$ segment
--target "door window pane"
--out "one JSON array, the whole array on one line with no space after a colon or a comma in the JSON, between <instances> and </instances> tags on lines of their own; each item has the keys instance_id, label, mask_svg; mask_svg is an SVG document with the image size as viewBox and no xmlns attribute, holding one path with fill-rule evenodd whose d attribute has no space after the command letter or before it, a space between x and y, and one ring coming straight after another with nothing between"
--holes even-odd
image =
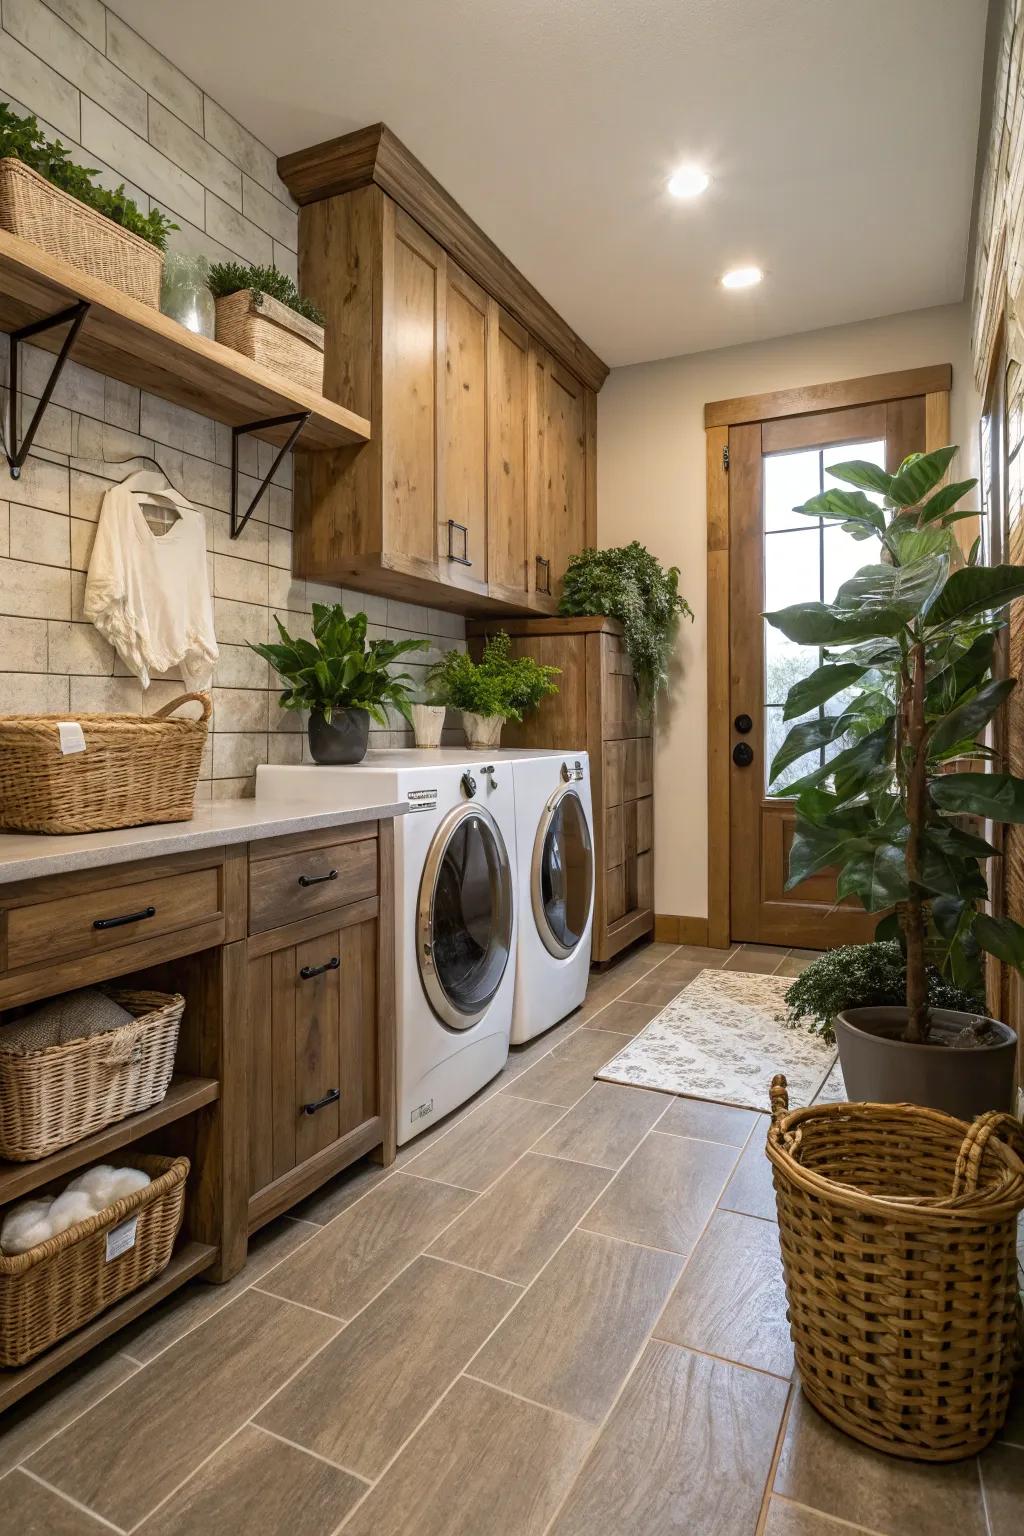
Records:
<instances>
[{"instance_id":1,"label":"door window pane","mask_svg":"<svg viewBox=\"0 0 1024 1536\"><path fill-rule=\"evenodd\" d=\"M764 532L804 526L814 527L814 520L793 511L794 506L803 504L820 491L820 453L816 450L768 455L764 461Z\"/></svg>"}]
</instances>

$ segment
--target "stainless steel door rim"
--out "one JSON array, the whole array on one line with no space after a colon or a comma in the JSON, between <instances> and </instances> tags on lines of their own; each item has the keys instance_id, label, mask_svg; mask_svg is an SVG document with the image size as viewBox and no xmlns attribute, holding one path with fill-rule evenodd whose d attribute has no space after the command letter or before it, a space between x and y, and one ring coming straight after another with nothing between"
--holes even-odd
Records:
<instances>
[{"instance_id":1,"label":"stainless steel door rim","mask_svg":"<svg viewBox=\"0 0 1024 1536\"><path fill-rule=\"evenodd\" d=\"M539 823L534 845L531 872L531 898L537 930L547 950L556 958L565 959L573 954L584 936L591 913L593 897L593 850L592 839L584 807L577 791L570 782L557 788L547 802ZM569 945L552 925L544 895L544 880L546 861L549 856L549 839L557 817L565 814L566 801L575 801L573 811L577 818L585 857L582 874L586 883L578 935ZM566 880L572 878L571 871L565 871Z\"/></svg>"}]
</instances>

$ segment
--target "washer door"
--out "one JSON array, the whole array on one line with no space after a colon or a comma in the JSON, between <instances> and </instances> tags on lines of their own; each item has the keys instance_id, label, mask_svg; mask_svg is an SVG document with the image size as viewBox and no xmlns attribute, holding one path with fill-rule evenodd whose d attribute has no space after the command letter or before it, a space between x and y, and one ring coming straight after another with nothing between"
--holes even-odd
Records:
<instances>
[{"instance_id":1,"label":"washer door","mask_svg":"<svg viewBox=\"0 0 1024 1536\"><path fill-rule=\"evenodd\" d=\"M469 1028L482 1018L499 987L511 954L513 919L513 887L508 852L499 827L488 811L474 804L455 808L442 822L428 852L421 879L417 917L417 949L422 982L434 1012L445 1025L458 1030Z\"/></svg>"},{"instance_id":2,"label":"washer door","mask_svg":"<svg viewBox=\"0 0 1024 1536\"><path fill-rule=\"evenodd\" d=\"M531 884L533 910L539 934L548 951L558 958L566 958L574 952L585 934L592 907L593 887L593 845L585 811L577 791L570 786L562 786L554 793L547 803L539 825L534 848Z\"/></svg>"}]
</instances>

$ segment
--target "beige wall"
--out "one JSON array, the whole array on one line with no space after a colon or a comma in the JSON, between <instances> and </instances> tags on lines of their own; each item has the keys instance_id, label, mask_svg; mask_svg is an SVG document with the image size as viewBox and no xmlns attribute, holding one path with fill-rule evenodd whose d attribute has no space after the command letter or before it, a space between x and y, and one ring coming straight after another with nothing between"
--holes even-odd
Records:
<instances>
[{"instance_id":1,"label":"beige wall","mask_svg":"<svg viewBox=\"0 0 1024 1536\"><path fill-rule=\"evenodd\" d=\"M943 362L952 363L951 437L965 448L964 474L974 473L978 411L969 358L969 325L966 305L935 308L761 343L613 370L599 396L598 465L599 544L607 546L639 539L664 563L681 567L681 588L697 617L682 628L671 691L659 708L655 773L656 911L698 917L707 914L707 886L705 450L702 408L709 401Z\"/></svg>"}]
</instances>

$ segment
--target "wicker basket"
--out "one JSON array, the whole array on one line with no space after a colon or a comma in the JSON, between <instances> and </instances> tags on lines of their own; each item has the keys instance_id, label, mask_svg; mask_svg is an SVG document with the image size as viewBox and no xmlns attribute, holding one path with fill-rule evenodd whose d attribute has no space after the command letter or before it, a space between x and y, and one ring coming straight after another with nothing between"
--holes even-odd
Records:
<instances>
[{"instance_id":1,"label":"wicker basket","mask_svg":"<svg viewBox=\"0 0 1024 1536\"><path fill-rule=\"evenodd\" d=\"M216 340L318 394L323 393L324 349L324 329L270 296L262 293L241 290L228 296L216 298Z\"/></svg>"},{"instance_id":2,"label":"wicker basket","mask_svg":"<svg viewBox=\"0 0 1024 1536\"><path fill-rule=\"evenodd\" d=\"M125 714L86 714L75 717L85 736L86 750L66 755L61 751L58 724L70 718L55 714L0 716L0 829L62 834L98 831L130 826L188 820L194 815L194 797L211 708L207 694L187 693L169 703L150 718ZM190 699L202 703L201 720L170 720L168 716Z\"/></svg>"},{"instance_id":3,"label":"wicker basket","mask_svg":"<svg viewBox=\"0 0 1024 1536\"><path fill-rule=\"evenodd\" d=\"M160 249L59 188L14 157L0 158L0 227L153 308L158 308L164 256Z\"/></svg>"},{"instance_id":4,"label":"wicker basket","mask_svg":"<svg viewBox=\"0 0 1024 1536\"><path fill-rule=\"evenodd\" d=\"M110 989L108 995L135 1016L135 1024L27 1053L5 1050L0 1039L0 1157L17 1162L35 1161L163 1100L173 1072L179 1027L186 1001L181 995L146 991Z\"/></svg>"},{"instance_id":5,"label":"wicker basket","mask_svg":"<svg viewBox=\"0 0 1024 1536\"><path fill-rule=\"evenodd\" d=\"M190 1166L189 1160L129 1153L112 1161L147 1171L151 1184L24 1254L0 1257L0 1367L19 1367L154 1278L167 1266L183 1216L185 1185ZM130 1227L108 1242L108 1233L133 1219L138 1222L133 1234Z\"/></svg>"},{"instance_id":6,"label":"wicker basket","mask_svg":"<svg viewBox=\"0 0 1024 1536\"><path fill-rule=\"evenodd\" d=\"M968 1126L947 1114L908 1105L825 1103L789 1113L785 1077L772 1081L772 1120L766 1147L773 1169L791 1331L805 1395L825 1417L851 1436L882 1452L924 1461L951 1461L976 1453L989 1443L1004 1422L1021 1339L1016 1248L1016 1217L1024 1206L1024 1164L1009 1143L1024 1151L1024 1132L1012 1117L991 1113Z\"/></svg>"}]
</instances>

